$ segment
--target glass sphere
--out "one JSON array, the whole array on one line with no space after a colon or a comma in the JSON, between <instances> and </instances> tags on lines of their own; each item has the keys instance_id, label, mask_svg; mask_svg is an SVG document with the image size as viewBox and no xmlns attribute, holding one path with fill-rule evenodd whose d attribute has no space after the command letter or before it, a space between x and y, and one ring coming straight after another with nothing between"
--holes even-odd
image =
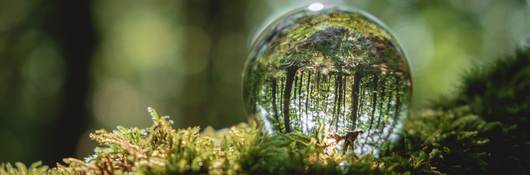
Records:
<instances>
[{"instance_id":1,"label":"glass sphere","mask_svg":"<svg viewBox=\"0 0 530 175\"><path fill-rule=\"evenodd\" d=\"M255 39L243 75L243 92L247 112L261 119L264 124L264 130L270 133L279 132L283 133L296 132L308 135L319 133L336 149L346 152L353 152L358 155L377 152L383 143L396 138L395 132L402 124L411 94L412 85L410 71L406 56L395 38L381 22L364 12L318 3L313 3L308 6L291 11L269 24Z\"/></svg>"}]
</instances>

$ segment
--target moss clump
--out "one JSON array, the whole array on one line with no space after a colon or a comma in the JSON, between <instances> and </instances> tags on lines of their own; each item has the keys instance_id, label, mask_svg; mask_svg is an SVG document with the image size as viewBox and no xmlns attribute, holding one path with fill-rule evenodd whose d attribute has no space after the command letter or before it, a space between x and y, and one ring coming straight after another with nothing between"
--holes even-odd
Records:
<instances>
[{"instance_id":1,"label":"moss clump","mask_svg":"<svg viewBox=\"0 0 530 175\"><path fill-rule=\"evenodd\" d=\"M52 169L37 162L29 167L19 163L0 165L0 174L166 174L501 174L528 174L530 165L530 120L530 93L526 92L530 87L530 49L518 50L516 55L494 63L490 68L478 69L467 75L461 93L454 98L438 100L426 108L413 112L406 122L397 142L387 143L378 156L368 155L361 157L336 153L324 153L325 143L318 135L306 136L293 133L283 134L265 135L260 132L260 124L253 121L217 131L207 128L201 134L198 127L174 130L168 117L160 117L154 110L150 110L154 125L145 129L119 127L111 132L100 129L89 136L100 144L93 155L83 160L68 158Z\"/></svg>"}]
</instances>

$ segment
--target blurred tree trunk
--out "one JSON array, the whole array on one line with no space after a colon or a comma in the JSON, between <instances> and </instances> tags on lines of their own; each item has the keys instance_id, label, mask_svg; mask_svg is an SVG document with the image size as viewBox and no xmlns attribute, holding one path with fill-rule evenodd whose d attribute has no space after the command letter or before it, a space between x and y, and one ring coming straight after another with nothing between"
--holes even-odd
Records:
<instances>
[{"instance_id":1,"label":"blurred tree trunk","mask_svg":"<svg viewBox=\"0 0 530 175\"><path fill-rule=\"evenodd\" d=\"M49 163L61 160L62 157L67 157L74 156L78 141L80 137L87 129L90 112L87 107L88 98L90 87L90 77L91 63L96 41L96 36L92 21L91 1L85 0L74 1L66 0L56 0L49 2L51 10L46 23L48 31L62 49L62 55L65 65L64 86L62 106L63 110L61 115L51 124L50 129L53 133L50 138L50 142L52 145L52 160L45 160Z\"/></svg>"},{"instance_id":2,"label":"blurred tree trunk","mask_svg":"<svg viewBox=\"0 0 530 175\"><path fill-rule=\"evenodd\" d=\"M244 25L245 9L247 1L243 0L219 1L221 0L192 0L188 1L183 1L183 9L186 9L186 20L185 25L195 30L187 30L184 40L186 44L184 53L188 63L204 64L202 71L187 76L182 98L194 98L193 102L188 102L182 104L183 116L202 116L187 119L182 125L187 126L200 125L204 127L205 120L214 127L225 127L233 117L219 117L219 105L225 109L227 102L220 98L222 94L219 93L219 82L218 78L220 73L215 62L224 51L219 49L219 43L224 37L243 32L241 27L233 27Z\"/></svg>"}]
</instances>

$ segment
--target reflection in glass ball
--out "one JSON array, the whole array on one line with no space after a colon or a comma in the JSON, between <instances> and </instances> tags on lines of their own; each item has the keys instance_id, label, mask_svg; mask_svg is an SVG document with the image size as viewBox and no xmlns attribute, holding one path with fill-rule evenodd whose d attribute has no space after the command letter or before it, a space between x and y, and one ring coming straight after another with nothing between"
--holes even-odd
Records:
<instances>
[{"instance_id":1,"label":"reflection in glass ball","mask_svg":"<svg viewBox=\"0 0 530 175\"><path fill-rule=\"evenodd\" d=\"M365 13L333 6L328 6L318 3L314 3L306 7L289 12L267 26L255 40L244 73L243 87L246 108L249 113L262 119L266 132L297 132L305 134L311 134L324 131L326 138L338 143L335 148L344 151L352 151L356 154L375 153L383 143L396 137L395 131L401 126L401 122L406 113L412 87L410 72L406 57L393 35L379 21Z\"/></svg>"}]
</instances>

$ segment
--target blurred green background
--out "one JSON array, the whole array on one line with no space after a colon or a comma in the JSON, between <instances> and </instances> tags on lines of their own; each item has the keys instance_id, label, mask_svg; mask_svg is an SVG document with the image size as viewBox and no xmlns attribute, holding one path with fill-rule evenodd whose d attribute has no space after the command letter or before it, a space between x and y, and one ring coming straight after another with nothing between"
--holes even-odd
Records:
<instances>
[{"instance_id":1,"label":"blurred green background","mask_svg":"<svg viewBox=\"0 0 530 175\"><path fill-rule=\"evenodd\" d=\"M146 111L146 106L154 106L160 113L170 115L175 122L175 127L201 126L226 127L246 120L243 109L241 93L241 74L252 37L263 24L291 8L307 4L312 1L258 0L111 0L78 1L64 0L0 0L0 162L11 161L21 161L26 163L42 160L48 164L70 156L80 157L89 154L95 145L88 138L88 133L96 128L111 129L118 125L145 127L151 124ZM414 104L420 104L433 97L454 91L459 82L459 76L469 70L472 65L485 63L499 56L510 53L519 44L530 36L530 0L400 0L352 0L332 2L352 6L367 11L382 20L394 32L408 54L413 71L414 85Z\"/></svg>"}]
</instances>

